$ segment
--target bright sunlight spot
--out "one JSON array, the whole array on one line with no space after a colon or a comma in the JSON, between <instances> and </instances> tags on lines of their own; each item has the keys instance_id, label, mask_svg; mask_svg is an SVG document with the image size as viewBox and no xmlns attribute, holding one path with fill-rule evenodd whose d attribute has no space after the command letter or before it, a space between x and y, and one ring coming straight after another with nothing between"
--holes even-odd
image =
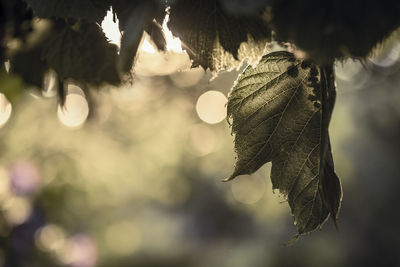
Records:
<instances>
[{"instance_id":1,"label":"bright sunlight spot","mask_svg":"<svg viewBox=\"0 0 400 267\"><path fill-rule=\"evenodd\" d=\"M164 20L162 25L163 33L165 34L167 45L167 50L170 51L181 53L183 53L182 45L180 39L176 37L174 37L172 33L167 26L167 24L169 20L169 12L167 12L167 13Z\"/></svg>"},{"instance_id":2,"label":"bright sunlight spot","mask_svg":"<svg viewBox=\"0 0 400 267\"><path fill-rule=\"evenodd\" d=\"M50 224L49 224L38 230L36 234L36 238L35 242L37 243L38 247L45 251L56 251L62 249L65 244L66 235L63 229L56 225Z\"/></svg>"},{"instance_id":3,"label":"bright sunlight spot","mask_svg":"<svg viewBox=\"0 0 400 267\"><path fill-rule=\"evenodd\" d=\"M89 108L88 103L84 95L82 90L77 86L69 83L66 97L64 106L59 105L57 114L59 119L62 124L68 127L76 128L82 125L86 120L88 116L89 112Z\"/></svg>"},{"instance_id":4,"label":"bright sunlight spot","mask_svg":"<svg viewBox=\"0 0 400 267\"><path fill-rule=\"evenodd\" d=\"M11 105L7 99L4 94L0 93L0 129L3 125L7 124L6 123L9 119L11 115L12 110L12 106Z\"/></svg>"},{"instance_id":5,"label":"bright sunlight spot","mask_svg":"<svg viewBox=\"0 0 400 267\"><path fill-rule=\"evenodd\" d=\"M11 197L4 203L2 208L4 212L4 216L6 220L9 224L15 225L19 225L23 223L27 220L30 215L32 211L32 206L30 201L25 198L19 197Z\"/></svg>"},{"instance_id":6,"label":"bright sunlight spot","mask_svg":"<svg viewBox=\"0 0 400 267\"><path fill-rule=\"evenodd\" d=\"M226 118L226 109L227 97L222 93L218 91L211 90L204 93L198 98L196 106L196 110L198 115L201 120L209 124L215 124L220 122Z\"/></svg>"},{"instance_id":7,"label":"bright sunlight spot","mask_svg":"<svg viewBox=\"0 0 400 267\"><path fill-rule=\"evenodd\" d=\"M106 36L110 41L110 43L116 44L120 48L121 34L119 30L119 22L117 18L116 19L114 23L113 17L114 18L112 9L110 9L107 13L104 19L101 24L102 29Z\"/></svg>"},{"instance_id":8,"label":"bright sunlight spot","mask_svg":"<svg viewBox=\"0 0 400 267\"><path fill-rule=\"evenodd\" d=\"M119 21L117 17L114 23L114 14L111 8L107 13L104 19L101 24L104 33L111 43L115 44L120 48L121 40L121 33L119 30ZM171 51L181 53L183 53L183 48L182 50L181 42L179 38L173 36L172 32L168 29L167 24L169 20L169 14L167 14L163 22L162 27L163 32L166 38L166 45L167 51ZM143 41L140 49L145 52L153 54L157 52L155 48L146 38Z\"/></svg>"},{"instance_id":9,"label":"bright sunlight spot","mask_svg":"<svg viewBox=\"0 0 400 267\"><path fill-rule=\"evenodd\" d=\"M144 38L141 46L141 50L148 53L153 54L157 53L156 52L156 50L153 44L151 44L148 37L146 38Z\"/></svg>"},{"instance_id":10,"label":"bright sunlight spot","mask_svg":"<svg viewBox=\"0 0 400 267\"><path fill-rule=\"evenodd\" d=\"M56 72L53 70L49 70L45 75L43 79L43 87L42 94L44 97L48 97L50 98L56 96L58 88L58 81Z\"/></svg>"}]
</instances>

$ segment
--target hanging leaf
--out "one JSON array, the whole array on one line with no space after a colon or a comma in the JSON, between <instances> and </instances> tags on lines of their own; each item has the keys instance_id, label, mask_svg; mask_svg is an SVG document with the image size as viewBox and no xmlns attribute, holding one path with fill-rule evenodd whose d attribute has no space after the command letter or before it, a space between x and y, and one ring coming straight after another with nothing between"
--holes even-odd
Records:
<instances>
[{"instance_id":1,"label":"hanging leaf","mask_svg":"<svg viewBox=\"0 0 400 267\"><path fill-rule=\"evenodd\" d=\"M36 15L41 18L60 18L67 19L71 18L76 19L85 19L91 21L100 23L104 18L108 9L110 6L110 0L45 0L24 0L33 10Z\"/></svg>"},{"instance_id":2,"label":"hanging leaf","mask_svg":"<svg viewBox=\"0 0 400 267\"><path fill-rule=\"evenodd\" d=\"M113 9L120 21L120 28L123 33L121 40L121 46L120 55L118 61L118 69L122 74L130 71L134 63L136 54L144 31L146 30L157 45L158 48L165 49L166 42L163 34L160 28L157 28L156 21L164 19L165 9L160 3L160 1L150 0L138 0L134 1L122 0L114 0L113 5Z\"/></svg>"},{"instance_id":3,"label":"hanging leaf","mask_svg":"<svg viewBox=\"0 0 400 267\"><path fill-rule=\"evenodd\" d=\"M164 33L160 24L159 24L155 21L153 21L145 30L149 35L152 40L158 49L158 50L163 51L165 51L167 43L166 42L166 37Z\"/></svg>"},{"instance_id":4,"label":"hanging leaf","mask_svg":"<svg viewBox=\"0 0 400 267\"><path fill-rule=\"evenodd\" d=\"M332 67L320 68L308 62L297 59L290 53L281 51L268 54L261 61L256 68L247 68L239 78L229 97L228 106L228 115L232 120L232 130L235 135L235 147L237 154L237 160L234 173L227 180L232 179L239 175L252 173L268 162L272 162L271 177L274 189L278 189L287 198L292 211L299 234L304 234L312 231L323 224L329 214L336 220L341 198L341 189L339 180L335 173L329 142L328 127L334 100L334 88Z\"/></svg>"},{"instance_id":5,"label":"hanging leaf","mask_svg":"<svg viewBox=\"0 0 400 267\"><path fill-rule=\"evenodd\" d=\"M117 47L109 43L101 29L96 23L91 23L83 21L72 26L68 25L64 25L59 31L47 44L42 54L42 58L47 62L48 66L56 71L61 80L68 78L72 78L78 81L91 84L98 85L104 82L112 84L118 84L120 80L116 69Z\"/></svg>"},{"instance_id":6,"label":"hanging leaf","mask_svg":"<svg viewBox=\"0 0 400 267\"><path fill-rule=\"evenodd\" d=\"M193 62L193 67L201 66L205 69L209 69L217 71L237 67L243 59L253 61L259 58L264 52L265 45L270 37L270 32L265 23L258 16L250 17L235 17L227 13L221 6L218 0L178 0L171 8L168 26L175 36L180 38Z\"/></svg>"}]
</instances>

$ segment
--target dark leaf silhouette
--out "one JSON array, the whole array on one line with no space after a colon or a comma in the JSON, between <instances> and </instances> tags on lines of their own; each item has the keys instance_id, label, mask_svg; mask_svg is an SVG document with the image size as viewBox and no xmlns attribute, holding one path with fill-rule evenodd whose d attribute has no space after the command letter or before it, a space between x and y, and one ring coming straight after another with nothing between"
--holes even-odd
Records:
<instances>
[{"instance_id":1,"label":"dark leaf silhouette","mask_svg":"<svg viewBox=\"0 0 400 267\"><path fill-rule=\"evenodd\" d=\"M47 62L48 66L56 71L61 79L71 78L86 83L98 85L104 82L115 84L119 84L119 76L117 72L116 65L117 47L109 43L101 29L97 24L82 21L71 26L67 24L59 30L58 34L53 37L48 43L43 52L42 57L45 62Z\"/></svg>"},{"instance_id":2,"label":"dark leaf silhouette","mask_svg":"<svg viewBox=\"0 0 400 267\"><path fill-rule=\"evenodd\" d=\"M50 1L46 0L25 0L28 5L32 8L37 16L43 18L47 18L80 19L84 19L97 22L101 22L106 14L107 10L111 4L110 0L54 0Z\"/></svg>"},{"instance_id":3,"label":"dark leaf silhouette","mask_svg":"<svg viewBox=\"0 0 400 267\"><path fill-rule=\"evenodd\" d=\"M232 121L232 129L235 136L235 147L237 154L237 161L234 173L228 179L232 179L239 175L253 173L264 164L272 161L271 177L274 189L278 189L287 198L292 211L299 234L311 232L324 223L329 213L336 220L341 198L340 182L334 172L333 163L329 142L328 128L334 97L333 73L331 67L320 68L310 62L296 59L293 54L281 51L268 54L261 61L256 68L248 67L239 78L229 97L228 108L228 114Z\"/></svg>"},{"instance_id":4,"label":"dark leaf silhouette","mask_svg":"<svg viewBox=\"0 0 400 267\"><path fill-rule=\"evenodd\" d=\"M360 58L364 58L368 56L373 48L400 26L399 11L400 13L400 2L396 0L379 1L371 0L326 1L314 0L309 1L295 0L281 0L277 1L272 1L272 22L277 40L292 42L301 49L307 52L310 57L317 62L324 64L338 58L346 58L351 57Z\"/></svg>"}]
</instances>

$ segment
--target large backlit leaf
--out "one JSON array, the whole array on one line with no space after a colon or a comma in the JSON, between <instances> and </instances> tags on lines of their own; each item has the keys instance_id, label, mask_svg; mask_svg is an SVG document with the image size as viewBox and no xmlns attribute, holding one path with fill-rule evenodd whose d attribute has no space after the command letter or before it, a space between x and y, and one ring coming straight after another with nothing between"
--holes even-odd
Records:
<instances>
[{"instance_id":1,"label":"large backlit leaf","mask_svg":"<svg viewBox=\"0 0 400 267\"><path fill-rule=\"evenodd\" d=\"M36 15L42 18L65 18L84 19L92 21L101 22L105 16L110 4L110 0L25 0L29 6L33 9Z\"/></svg>"},{"instance_id":2,"label":"large backlit leaf","mask_svg":"<svg viewBox=\"0 0 400 267\"><path fill-rule=\"evenodd\" d=\"M270 32L263 21L256 16L250 17L235 17L227 13L221 6L218 0L178 0L171 8L168 26L174 34L180 38L184 46L193 61L193 67L201 65L204 69L219 70L228 69L237 66L242 60L246 59L251 61L257 58L263 54L266 42L269 40Z\"/></svg>"},{"instance_id":3,"label":"large backlit leaf","mask_svg":"<svg viewBox=\"0 0 400 267\"><path fill-rule=\"evenodd\" d=\"M341 198L341 189L339 180L334 171L333 162L329 144L328 127L330 116L333 107L332 102L334 88L332 71L327 76L327 71L308 62L296 59L293 54L281 51L269 54L264 57L256 68L247 68L239 78L229 97L228 108L228 114L232 121L232 129L235 136L235 147L237 154L237 160L235 170L230 179L243 174L250 174L254 172L267 162L272 162L271 177L274 189L278 189L287 198L293 214L298 232L302 234L312 231L323 224L330 212L335 221L339 207Z\"/></svg>"}]
</instances>

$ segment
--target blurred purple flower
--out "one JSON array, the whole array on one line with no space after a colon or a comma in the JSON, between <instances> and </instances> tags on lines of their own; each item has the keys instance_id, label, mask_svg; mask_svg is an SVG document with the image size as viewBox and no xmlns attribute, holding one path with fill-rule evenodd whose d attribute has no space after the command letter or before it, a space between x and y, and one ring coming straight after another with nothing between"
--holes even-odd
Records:
<instances>
[{"instance_id":1,"label":"blurred purple flower","mask_svg":"<svg viewBox=\"0 0 400 267\"><path fill-rule=\"evenodd\" d=\"M97 257L97 248L95 243L92 238L85 234L81 233L82 234L77 234L71 237L70 240L71 248L69 257L70 263L69 261L69 266L74 267L93 267L96 265Z\"/></svg>"},{"instance_id":2,"label":"blurred purple flower","mask_svg":"<svg viewBox=\"0 0 400 267\"><path fill-rule=\"evenodd\" d=\"M22 160L16 162L12 164L9 170L10 180L11 189L15 194L24 196L31 195L36 192L39 188L41 181L40 174L38 169L33 163L29 161Z\"/></svg>"}]
</instances>

